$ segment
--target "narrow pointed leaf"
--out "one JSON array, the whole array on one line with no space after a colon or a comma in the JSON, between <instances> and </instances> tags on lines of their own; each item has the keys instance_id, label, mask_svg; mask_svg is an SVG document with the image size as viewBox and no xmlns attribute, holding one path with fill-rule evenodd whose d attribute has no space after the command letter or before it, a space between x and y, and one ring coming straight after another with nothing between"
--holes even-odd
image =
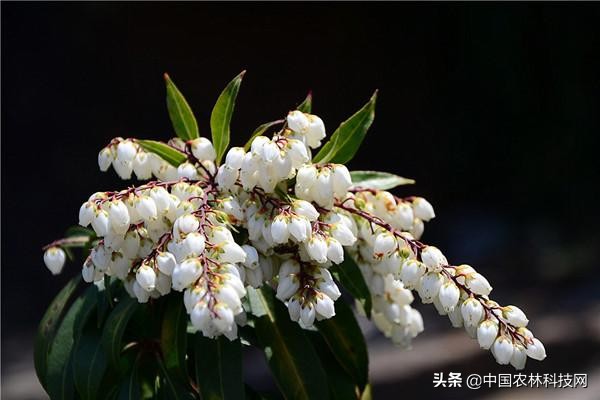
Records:
<instances>
[{"instance_id":1,"label":"narrow pointed leaf","mask_svg":"<svg viewBox=\"0 0 600 400\"><path fill-rule=\"evenodd\" d=\"M242 371L242 350L240 340L229 341L226 337L220 336L216 339L212 339L204 337L199 332L194 336L195 346L195 378L199 388L202 400L239 399L243 400L245 396Z\"/></svg>"},{"instance_id":2,"label":"narrow pointed leaf","mask_svg":"<svg viewBox=\"0 0 600 400\"><path fill-rule=\"evenodd\" d=\"M187 156L182 152L164 143L158 141L150 140L137 140L137 143L145 150L154 153L170 164L176 167L178 166L187 160Z\"/></svg>"},{"instance_id":3,"label":"narrow pointed leaf","mask_svg":"<svg viewBox=\"0 0 600 400\"><path fill-rule=\"evenodd\" d=\"M160 344L164 360L165 367L170 374L175 375L184 381L187 379L186 359L187 339L187 324L188 318L181 295L173 294L168 297L162 322L161 331Z\"/></svg>"},{"instance_id":4,"label":"narrow pointed leaf","mask_svg":"<svg viewBox=\"0 0 600 400\"><path fill-rule=\"evenodd\" d=\"M257 292L267 314L255 320L257 336L264 350L268 363L280 390L286 399L323 399L328 397L328 387L326 375L316 353L307 337L297 323L291 321L284 305L274 297L273 290L269 287L264 286Z\"/></svg>"},{"instance_id":5,"label":"narrow pointed leaf","mask_svg":"<svg viewBox=\"0 0 600 400\"><path fill-rule=\"evenodd\" d=\"M346 251L344 255L344 260L341 264L332 266L331 272L334 277L362 306L368 318L370 318L372 303L370 291L358 266L352 257Z\"/></svg>"},{"instance_id":6,"label":"narrow pointed leaf","mask_svg":"<svg viewBox=\"0 0 600 400\"><path fill-rule=\"evenodd\" d=\"M351 171L350 174L352 179L353 187L356 188L358 187L370 189L387 190L401 185L414 184L415 182L413 179L405 178L391 173L374 171Z\"/></svg>"},{"instance_id":7,"label":"narrow pointed leaf","mask_svg":"<svg viewBox=\"0 0 600 400\"><path fill-rule=\"evenodd\" d=\"M194 115L190 107L184 97L166 73L164 76L166 84L167 100L167 106L169 115L175 132L178 137L185 141L200 137L199 136L198 126Z\"/></svg>"},{"instance_id":8,"label":"narrow pointed leaf","mask_svg":"<svg viewBox=\"0 0 600 400\"><path fill-rule=\"evenodd\" d=\"M133 367L130 373L126 378L121 384L120 388L118 389L117 400L137 400L141 398L141 389L138 374L138 367L137 362Z\"/></svg>"},{"instance_id":9,"label":"narrow pointed leaf","mask_svg":"<svg viewBox=\"0 0 600 400\"><path fill-rule=\"evenodd\" d=\"M245 71L242 71L239 75L234 78L226 87L220 95L212 111L211 116L210 123L212 135L212 142L217 154L216 163L219 163L229 144L230 140L230 124L237 96Z\"/></svg>"},{"instance_id":10,"label":"narrow pointed leaf","mask_svg":"<svg viewBox=\"0 0 600 400\"><path fill-rule=\"evenodd\" d=\"M247 151L249 150L253 140L258 136L260 136L264 134L267 130L274 126L276 126L283 123L285 121L283 120L275 120L277 121L273 121L265 123L256 128L250 138L246 143L243 148Z\"/></svg>"},{"instance_id":11,"label":"narrow pointed leaf","mask_svg":"<svg viewBox=\"0 0 600 400\"><path fill-rule=\"evenodd\" d=\"M138 306L137 300L128 297L121 300L107 318L102 334L102 342L108 358L109 363L114 367L118 369L121 352L124 346L122 342L123 335L130 319Z\"/></svg>"},{"instance_id":12,"label":"narrow pointed leaf","mask_svg":"<svg viewBox=\"0 0 600 400\"><path fill-rule=\"evenodd\" d=\"M81 276L77 276L70 281L65 286L53 300L42 318L39 325L34 346L34 363L37 376L43 387L47 390L47 368L48 356L52 342L55 336L60 323L62 315L67 311L66 306L78 287L81 280Z\"/></svg>"},{"instance_id":13,"label":"narrow pointed leaf","mask_svg":"<svg viewBox=\"0 0 600 400\"><path fill-rule=\"evenodd\" d=\"M334 356L324 339L316 332L309 332L309 337L317 353L326 372L329 384L330 396L332 400L340 400L357 399L358 390L357 385Z\"/></svg>"},{"instance_id":14,"label":"narrow pointed leaf","mask_svg":"<svg viewBox=\"0 0 600 400\"><path fill-rule=\"evenodd\" d=\"M76 322L78 313L80 312L84 302L82 297L76 299L60 324L53 342L48 356L47 373L47 391L51 399L70 399L74 398L75 393L72 369L72 357L73 347L77 338L76 329Z\"/></svg>"},{"instance_id":15,"label":"narrow pointed leaf","mask_svg":"<svg viewBox=\"0 0 600 400\"><path fill-rule=\"evenodd\" d=\"M101 334L93 330L83 333L76 346L73 357L73 369L75 384L78 392L82 399L87 400L93 400L99 398L101 385L107 366L107 360L101 340Z\"/></svg>"},{"instance_id":16,"label":"narrow pointed leaf","mask_svg":"<svg viewBox=\"0 0 600 400\"><path fill-rule=\"evenodd\" d=\"M310 114L312 111L312 92L309 92L306 97L296 108L298 110L304 113L306 113Z\"/></svg>"},{"instance_id":17,"label":"narrow pointed leaf","mask_svg":"<svg viewBox=\"0 0 600 400\"><path fill-rule=\"evenodd\" d=\"M339 363L359 386L362 391L368 380L368 354L364 337L351 308L344 301L338 301L335 303L336 315L332 318L323 320L316 323L318 329L332 353Z\"/></svg>"},{"instance_id":18,"label":"narrow pointed leaf","mask_svg":"<svg viewBox=\"0 0 600 400\"><path fill-rule=\"evenodd\" d=\"M321 149L313 159L314 163L335 163L344 164L351 160L356 153L375 117L375 107L377 92L375 92L369 101L358 111L348 119L340 124L327 143Z\"/></svg>"}]
</instances>

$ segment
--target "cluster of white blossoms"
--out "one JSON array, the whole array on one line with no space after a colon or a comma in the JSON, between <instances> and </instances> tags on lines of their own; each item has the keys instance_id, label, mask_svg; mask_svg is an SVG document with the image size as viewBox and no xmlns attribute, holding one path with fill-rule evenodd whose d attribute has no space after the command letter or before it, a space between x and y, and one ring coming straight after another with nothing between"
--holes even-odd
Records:
<instances>
[{"instance_id":1,"label":"cluster of white blossoms","mask_svg":"<svg viewBox=\"0 0 600 400\"><path fill-rule=\"evenodd\" d=\"M435 217L432 205L420 197L398 198L386 191L357 189L337 206L353 215L359 228L358 242L351 252L354 256L371 290L373 307L372 318L378 328L395 342L403 346L410 346L410 340L423 330L423 322L419 312L410 306L413 300L412 291L416 292L424 304L432 303L440 315L447 315L453 327L464 327L469 336L477 339L481 348L490 350L499 364L511 364L517 369L524 369L527 356L540 361L546 356L543 344L526 328L528 320L523 312L516 306L501 306L489 298L492 288L486 278L467 265L451 266L439 248L426 245L418 241L423 232L423 222Z\"/></svg>"},{"instance_id":2,"label":"cluster of white blossoms","mask_svg":"<svg viewBox=\"0 0 600 400\"><path fill-rule=\"evenodd\" d=\"M286 304L291 319L309 329L315 322L335 316L335 301L342 295L329 269L334 265L343 263L345 254L350 254L359 267L372 295L371 318L379 329L395 343L406 347L423 329L423 319L412 305L415 291L424 303L433 303L440 314L447 315L454 326L464 326L469 335L476 337L483 348L490 349L499 363L523 368L527 356L537 359L545 358L544 346L526 328L528 320L519 308L512 306L502 307L488 298L492 288L485 278L468 265L451 266L438 248L419 243L426 222L435 217L431 203L418 197L400 199L385 191L353 186L351 175L343 164L312 164L312 150L320 146L325 134L324 122L316 116L293 110L288 115L283 127L271 137L255 136L247 148L231 147L220 167L216 163L216 151L207 138L189 140L171 139L167 144L188 158L176 168L145 148L144 143L135 139L114 138L98 155L100 170L106 171L111 165L121 178L156 179L145 184L120 191L95 193L80 208L79 225L91 227L96 234L90 254L83 265L82 274L85 281L100 283L107 277L122 281L128 293L142 303L175 291L183 292L183 301L193 327L208 337L223 335L233 340L246 317L242 303L248 287L257 288L267 283L274 289L277 298ZM61 272L67 256L62 248L78 237L57 240L45 247L44 261L53 274Z\"/></svg>"}]
</instances>

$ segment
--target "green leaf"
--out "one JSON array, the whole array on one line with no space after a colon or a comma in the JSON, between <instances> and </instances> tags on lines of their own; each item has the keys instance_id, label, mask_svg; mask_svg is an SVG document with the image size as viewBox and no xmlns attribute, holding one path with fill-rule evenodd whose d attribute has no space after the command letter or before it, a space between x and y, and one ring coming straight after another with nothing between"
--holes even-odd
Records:
<instances>
[{"instance_id":1,"label":"green leaf","mask_svg":"<svg viewBox=\"0 0 600 400\"><path fill-rule=\"evenodd\" d=\"M175 167L179 166L181 164L187 160L187 156L182 152L164 143L158 141L150 140L137 140L137 143L145 150L156 154L164 160Z\"/></svg>"},{"instance_id":2,"label":"green leaf","mask_svg":"<svg viewBox=\"0 0 600 400\"><path fill-rule=\"evenodd\" d=\"M58 327L61 321L61 317L66 309L66 305L75 292L81 280L80 274L70 281L65 286L54 299L50 304L40 322L37 333L34 346L34 363L37 376L43 387L47 390L47 365L50 348Z\"/></svg>"},{"instance_id":3,"label":"green leaf","mask_svg":"<svg viewBox=\"0 0 600 400\"><path fill-rule=\"evenodd\" d=\"M102 334L102 342L108 358L109 362L113 367L118 368L123 345L122 341L123 335L130 319L138 307L138 303L136 299L127 297L120 301L107 318Z\"/></svg>"},{"instance_id":4,"label":"green leaf","mask_svg":"<svg viewBox=\"0 0 600 400\"><path fill-rule=\"evenodd\" d=\"M358 301L360 302L368 318L370 318L372 303L370 291L358 266L352 257L346 251L344 255L344 260L341 264L332 266L330 270L335 279Z\"/></svg>"},{"instance_id":5,"label":"green leaf","mask_svg":"<svg viewBox=\"0 0 600 400\"><path fill-rule=\"evenodd\" d=\"M194 115L190 107L184 97L167 74L164 74L164 78L166 83L167 99L167 105L168 111L174 130L178 137L185 141L191 140L199 137L198 126Z\"/></svg>"},{"instance_id":6,"label":"green leaf","mask_svg":"<svg viewBox=\"0 0 600 400\"><path fill-rule=\"evenodd\" d=\"M329 384L330 394L332 400L338 400L357 399L357 386L351 377L335 358L327 344L321 336L315 332L310 332L309 335L311 341L320 358L322 364L326 372Z\"/></svg>"},{"instance_id":7,"label":"green leaf","mask_svg":"<svg viewBox=\"0 0 600 400\"><path fill-rule=\"evenodd\" d=\"M48 356L47 367L47 391L51 399L70 399L74 398L74 380L72 370L72 353L73 347L77 339L76 326L77 317L84 303L83 298L76 299L62 321L57 331Z\"/></svg>"},{"instance_id":8,"label":"green leaf","mask_svg":"<svg viewBox=\"0 0 600 400\"><path fill-rule=\"evenodd\" d=\"M198 332L195 336L195 364L196 380L203 400L236 399L244 399L245 395L244 390L242 371L242 353L240 340L229 341L226 337L220 336L216 339L212 339L204 337Z\"/></svg>"},{"instance_id":9,"label":"green leaf","mask_svg":"<svg viewBox=\"0 0 600 400\"><path fill-rule=\"evenodd\" d=\"M280 390L286 399L323 399L328 397L328 386L326 376L316 353L307 337L298 324L291 321L286 308L282 303L274 298L273 289L264 285L257 293L267 313L255 321L257 336L264 349L268 363Z\"/></svg>"},{"instance_id":10,"label":"green leaf","mask_svg":"<svg viewBox=\"0 0 600 400\"><path fill-rule=\"evenodd\" d=\"M194 399L194 397L184 384L176 377L172 376L167 370L161 357L157 353L156 360L163 378L165 386L164 389L164 394L166 399L174 400L178 400L182 399L186 400L190 400Z\"/></svg>"},{"instance_id":11,"label":"green leaf","mask_svg":"<svg viewBox=\"0 0 600 400\"><path fill-rule=\"evenodd\" d=\"M87 400L92 400L98 398L103 377L107 367L107 361L101 339L101 333L92 330L83 334L78 342L74 351L73 362L73 370L75 385L82 399Z\"/></svg>"},{"instance_id":12,"label":"green leaf","mask_svg":"<svg viewBox=\"0 0 600 400\"><path fill-rule=\"evenodd\" d=\"M139 400L141 397L141 386L139 381L138 372L138 364L136 363L133 367L130 373L124 381L122 382L118 391L117 400Z\"/></svg>"},{"instance_id":13,"label":"green leaf","mask_svg":"<svg viewBox=\"0 0 600 400\"><path fill-rule=\"evenodd\" d=\"M329 347L332 353L340 364L359 386L362 391L368 380L368 366L369 360L365 340L352 310L347 304L342 301L335 302L336 315L332 318L316 322L316 326Z\"/></svg>"},{"instance_id":14,"label":"green leaf","mask_svg":"<svg viewBox=\"0 0 600 400\"><path fill-rule=\"evenodd\" d=\"M413 179L405 178L391 173L374 171L351 171L350 173L354 187L358 187L370 189L387 190L401 185L414 184L415 182Z\"/></svg>"},{"instance_id":15,"label":"green leaf","mask_svg":"<svg viewBox=\"0 0 600 400\"><path fill-rule=\"evenodd\" d=\"M210 123L212 135L212 142L217 154L216 161L218 165L229 144L230 140L230 124L234 108L237 95L244 75L246 71L243 71L233 79L226 87L220 95L216 102L211 114Z\"/></svg>"},{"instance_id":16,"label":"green leaf","mask_svg":"<svg viewBox=\"0 0 600 400\"><path fill-rule=\"evenodd\" d=\"M312 111L312 92L309 92L306 97L296 108L298 110L304 113L306 113L310 114Z\"/></svg>"},{"instance_id":17,"label":"green leaf","mask_svg":"<svg viewBox=\"0 0 600 400\"><path fill-rule=\"evenodd\" d=\"M327 143L322 148L312 160L316 163L335 163L344 164L351 160L357 151L374 119L375 115L375 107L377 92L376 90L370 100L358 111L348 119L340 124Z\"/></svg>"},{"instance_id":18,"label":"green leaf","mask_svg":"<svg viewBox=\"0 0 600 400\"><path fill-rule=\"evenodd\" d=\"M183 301L182 296L178 294L174 293L167 297L166 307L162 321L160 343L166 369L171 374L177 376L184 381L187 379L186 359L187 339L187 324L188 318Z\"/></svg>"},{"instance_id":19,"label":"green leaf","mask_svg":"<svg viewBox=\"0 0 600 400\"><path fill-rule=\"evenodd\" d=\"M262 135L269 129L274 126L276 126L283 123L285 121L283 120L275 120L277 121L273 121L265 123L256 128L251 136L244 146L244 150L247 151L250 149L252 142L257 136L261 136Z\"/></svg>"},{"instance_id":20,"label":"green leaf","mask_svg":"<svg viewBox=\"0 0 600 400\"><path fill-rule=\"evenodd\" d=\"M96 236L95 232L91 229L83 227L78 225L74 225L74 226L69 227L66 232L66 237L81 236L86 236L92 238L89 240L93 240Z\"/></svg>"}]
</instances>

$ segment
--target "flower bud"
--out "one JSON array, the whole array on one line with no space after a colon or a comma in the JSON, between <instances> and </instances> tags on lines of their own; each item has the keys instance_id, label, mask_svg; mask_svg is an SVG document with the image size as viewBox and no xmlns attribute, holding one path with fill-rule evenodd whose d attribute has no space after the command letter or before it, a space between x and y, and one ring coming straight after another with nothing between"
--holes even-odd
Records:
<instances>
[{"instance_id":1,"label":"flower bud","mask_svg":"<svg viewBox=\"0 0 600 400\"><path fill-rule=\"evenodd\" d=\"M345 195L352 184L351 176L348 170L345 165L338 164L333 168L332 179L333 191L335 196L339 198L343 197Z\"/></svg>"},{"instance_id":2,"label":"flower bud","mask_svg":"<svg viewBox=\"0 0 600 400\"><path fill-rule=\"evenodd\" d=\"M498 364L505 365L509 363L512 357L514 351L514 347L511 340L505 336L501 334L495 341L492 348L493 350L492 352Z\"/></svg>"},{"instance_id":3,"label":"flower bud","mask_svg":"<svg viewBox=\"0 0 600 400\"><path fill-rule=\"evenodd\" d=\"M192 153L197 160L205 160L214 161L216 158L216 152L213 145L211 141L205 138L201 137L202 138L197 138L192 140L190 144Z\"/></svg>"},{"instance_id":4,"label":"flower bud","mask_svg":"<svg viewBox=\"0 0 600 400\"><path fill-rule=\"evenodd\" d=\"M290 275L281 275L280 273L280 278L278 284L276 293L276 297L280 300L285 301L295 293L296 293L299 287L299 282L294 276Z\"/></svg>"},{"instance_id":5,"label":"flower bud","mask_svg":"<svg viewBox=\"0 0 600 400\"><path fill-rule=\"evenodd\" d=\"M339 241L334 238L328 238L326 242L327 244L327 258L335 264L339 264L343 262L344 258L344 253L343 248Z\"/></svg>"},{"instance_id":6,"label":"flower bud","mask_svg":"<svg viewBox=\"0 0 600 400\"><path fill-rule=\"evenodd\" d=\"M448 281L441 286L439 292L439 299L442 306L445 311L448 312L452 311L458 302L460 294L459 288L452 282Z\"/></svg>"},{"instance_id":7,"label":"flower bud","mask_svg":"<svg viewBox=\"0 0 600 400\"><path fill-rule=\"evenodd\" d=\"M228 241L223 244L221 248L223 252L219 256L220 261L227 263L233 263L231 264L240 263L244 263L246 256L246 254L242 248L236 243L232 241Z\"/></svg>"},{"instance_id":8,"label":"flower bud","mask_svg":"<svg viewBox=\"0 0 600 400\"><path fill-rule=\"evenodd\" d=\"M305 302L302 306L300 312L300 321L304 327L309 327L313 326L316 315L315 308L312 303L309 303Z\"/></svg>"},{"instance_id":9,"label":"flower bud","mask_svg":"<svg viewBox=\"0 0 600 400\"><path fill-rule=\"evenodd\" d=\"M54 246L47 249L44 254L43 258L46 266L50 271L54 275L58 275L62 270L64 266L66 259L66 253L59 247Z\"/></svg>"},{"instance_id":10,"label":"flower bud","mask_svg":"<svg viewBox=\"0 0 600 400\"><path fill-rule=\"evenodd\" d=\"M167 252L158 252L156 259L156 263L159 270L164 274L168 276L172 275L173 270L176 265L176 260L175 256L171 253Z\"/></svg>"},{"instance_id":11,"label":"flower bud","mask_svg":"<svg viewBox=\"0 0 600 400\"><path fill-rule=\"evenodd\" d=\"M489 349L495 341L498 335L499 329L498 324L494 321L489 319L480 323L477 330L477 339L479 344L481 348L485 349Z\"/></svg>"},{"instance_id":12,"label":"flower bud","mask_svg":"<svg viewBox=\"0 0 600 400\"><path fill-rule=\"evenodd\" d=\"M132 162L136 154L137 150L136 146L129 140L125 140L120 142L117 146L117 153L116 160L122 162Z\"/></svg>"},{"instance_id":13,"label":"flower bud","mask_svg":"<svg viewBox=\"0 0 600 400\"><path fill-rule=\"evenodd\" d=\"M157 219L157 209L154 200L150 197L146 195L141 195L136 199L136 203L135 207L137 212L139 213L140 217L147 221Z\"/></svg>"},{"instance_id":14,"label":"flower bud","mask_svg":"<svg viewBox=\"0 0 600 400\"><path fill-rule=\"evenodd\" d=\"M320 214L310 202L303 200L294 200L292 204L292 210L299 215L306 217L310 221L316 221Z\"/></svg>"},{"instance_id":15,"label":"flower bud","mask_svg":"<svg viewBox=\"0 0 600 400\"><path fill-rule=\"evenodd\" d=\"M245 256L244 266L252 270L258 269L259 264L259 260L257 250L253 247L249 245L243 245L241 246L245 253L246 257Z\"/></svg>"},{"instance_id":16,"label":"flower bud","mask_svg":"<svg viewBox=\"0 0 600 400\"><path fill-rule=\"evenodd\" d=\"M214 313L216 314L216 318L213 319L213 323L217 329L221 332L226 332L232 329L232 325L234 324L234 315L232 310L226 304L222 303L217 303L214 309Z\"/></svg>"},{"instance_id":17,"label":"flower bud","mask_svg":"<svg viewBox=\"0 0 600 400\"><path fill-rule=\"evenodd\" d=\"M474 273L469 274L466 280L466 285L473 293L486 296L490 294L492 290L492 288L488 281L485 277L478 273L474 272Z\"/></svg>"},{"instance_id":18,"label":"flower bud","mask_svg":"<svg viewBox=\"0 0 600 400\"><path fill-rule=\"evenodd\" d=\"M133 172L134 172L138 180L146 180L152 178L152 168L150 158L146 152L140 150L136 155L132 163Z\"/></svg>"},{"instance_id":19,"label":"flower bud","mask_svg":"<svg viewBox=\"0 0 600 400\"><path fill-rule=\"evenodd\" d=\"M181 251L187 256L197 256L201 255L204 251L205 247L205 239L203 235L197 232L190 232L181 243Z\"/></svg>"},{"instance_id":20,"label":"flower bud","mask_svg":"<svg viewBox=\"0 0 600 400\"><path fill-rule=\"evenodd\" d=\"M315 311L321 316L327 319L333 317L335 314L335 309L333 300L324 293L318 293L316 296Z\"/></svg>"},{"instance_id":21,"label":"flower bud","mask_svg":"<svg viewBox=\"0 0 600 400\"><path fill-rule=\"evenodd\" d=\"M288 230L291 236L298 242L305 242L310 236L312 232L312 228L310 222L306 217L300 216L292 216L292 217L288 226Z\"/></svg>"},{"instance_id":22,"label":"flower bud","mask_svg":"<svg viewBox=\"0 0 600 400\"><path fill-rule=\"evenodd\" d=\"M225 165L234 170L241 169L245 153L244 149L240 147L232 147L227 153L225 161Z\"/></svg>"},{"instance_id":23,"label":"flower bud","mask_svg":"<svg viewBox=\"0 0 600 400\"><path fill-rule=\"evenodd\" d=\"M231 189L234 185L238 177L238 171L232 168L225 164L219 167L216 178L216 181L219 187L226 189Z\"/></svg>"},{"instance_id":24,"label":"flower bud","mask_svg":"<svg viewBox=\"0 0 600 400\"><path fill-rule=\"evenodd\" d=\"M461 306L461 311L465 326L476 326L481 320L483 316L484 311L482 304L476 299L471 297L466 300Z\"/></svg>"},{"instance_id":25,"label":"flower bud","mask_svg":"<svg viewBox=\"0 0 600 400\"><path fill-rule=\"evenodd\" d=\"M99 152L98 157L98 162L99 168L102 172L106 172L110 166L114 158L114 155L112 151L109 147L105 147Z\"/></svg>"},{"instance_id":26,"label":"flower bud","mask_svg":"<svg viewBox=\"0 0 600 400\"><path fill-rule=\"evenodd\" d=\"M434 271L441 271L442 267L447 265L448 263L446 258L439 249L433 246L426 246L422 251L421 258L424 264L430 269Z\"/></svg>"},{"instance_id":27,"label":"flower bud","mask_svg":"<svg viewBox=\"0 0 600 400\"><path fill-rule=\"evenodd\" d=\"M94 218L94 215L95 205L90 201L83 203L79 211L79 225L86 227L92 222Z\"/></svg>"},{"instance_id":28,"label":"flower bud","mask_svg":"<svg viewBox=\"0 0 600 400\"><path fill-rule=\"evenodd\" d=\"M435 214L432 206L425 198L417 197L412 201L412 205L415 217L416 217L424 221L428 221L434 218Z\"/></svg>"},{"instance_id":29,"label":"flower bud","mask_svg":"<svg viewBox=\"0 0 600 400\"><path fill-rule=\"evenodd\" d=\"M546 358L546 352L544 346L541 341L540 341L536 338L532 338L533 343L528 344L526 349L526 353L529 357L539 361L541 361Z\"/></svg>"},{"instance_id":30,"label":"flower bud","mask_svg":"<svg viewBox=\"0 0 600 400\"><path fill-rule=\"evenodd\" d=\"M172 285L174 290L181 291L190 286L199 279L202 273L202 266L200 260L196 258L185 259L181 264L176 265L173 271L172 276Z\"/></svg>"},{"instance_id":31,"label":"flower bud","mask_svg":"<svg viewBox=\"0 0 600 400\"><path fill-rule=\"evenodd\" d=\"M414 260L408 260L404 262L401 268L399 276L401 280L407 288L411 289L416 287L420 279L424 274L426 269L424 265L418 261L413 259Z\"/></svg>"},{"instance_id":32,"label":"flower bud","mask_svg":"<svg viewBox=\"0 0 600 400\"><path fill-rule=\"evenodd\" d=\"M109 220L108 213L101 209L97 209L95 213L94 218L92 221L92 227L96 233L96 235L100 237L105 236L108 232L110 227L109 224Z\"/></svg>"},{"instance_id":33,"label":"flower bud","mask_svg":"<svg viewBox=\"0 0 600 400\"><path fill-rule=\"evenodd\" d=\"M515 344L514 347L512 356L510 360L510 364L516 369L519 370L523 370L525 366L527 358L526 350L523 346L519 344Z\"/></svg>"},{"instance_id":34,"label":"flower bud","mask_svg":"<svg viewBox=\"0 0 600 400\"><path fill-rule=\"evenodd\" d=\"M376 257L380 258L390 253L397 248L397 242L393 235L386 231L382 232L383 233L378 234L375 240L374 247L374 253Z\"/></svg>"},{"instance_id":35,"label":"flower bud","mask_svg":"<svg viewBox=\"0 0 600 400\"><path fill-rule=\"evenodd\" d=\"M306 144L312 148L318 148L321 144L321 140L326 136L324 124L322 120L318 117L314 115L308 115L309 123L306 135Z\"/></svg>"},{"instance_id":36,"label":"flower bud","mask_svg":"<svg viewBox=\"0 0 600 400\"><path fill-rule=\"evenodd\" d=\"M289 235L287 219L284 215L277 215L274 219L271 225L271 234L274 242L278 244L286 243L289 239Z\"/></svg>"},{"instance_id":37,"label":"flower bud","mask_svg":"<svg viewBox=\"0 0 600 400\"><path fill-rule=\"evenodd\" d=\"M320 263L325 263L327 260L327 245L325 240L319 235L314 235L305 243L306 249L310 258Z\"/></svg>"},{"instance_id":38,"label":"flower bud","mask_svg":"<svg viewBox=\"0 0 600 400\"><path fill-rule=\"evenodd\" d=\"M123 234L128 230L130 222L130 218L128 210L126 206L122 201L118 200L114 200L106 203L106 205L109 221L113 230L118 233Z\"/></svg>"},{"instance_id":39,"label":"flower bud","mask_svg":"<svg viewBox=\"0 0 600 400\"><path fill-rule=\"evenodd\" d=\"M146 263L142 263L138 269L136 273L136 280L139 285L145 290L149 292L155 289L156 283L156 274L153 268L152 268Z\"/></svg>"},{"instance_id":40,"label":"flower bud","mask_svg":"<svg viewBox=\"0 0 600 400\"><path fill-rule=\"evenodd\" d=\"M310 122L306 115L300 111L296 110L290 112L287 117L287 123L290 129L295 132L300 133L304 133L309 129Z\"/></svg>"},{"instance_id":41,"label":"flower bud","mask_svg":"<svg viewBox=\"0 0 600 400\"><path fill-rule=\"evenodd\" d=\"M420 296L423 303L432 303L434 297L438 296L440 288L443 282L443 278L441 274L433 272L431 272L424 275L421 279L420 284L418 288L418 292Z\"/></svg>"},{"instance_id":42,"label":"flower bud","mask_svg":"<svg viewBox=\"0 0 600 400\"><path fill-rule=\"evenodd\" d=\"M182 178L186 178L191 180L195 180L199 179L198 169L192 164L188 162L184 162L177 167L177 173L178 177Z\"/></svg>"},{"instance_id":43,"label":"flower bud","mask_svg":"<svg viewBox=\"0 0 600 400\"><path fill-rule=\"evenodd\" d=\"M507 320L507 322L517 327L526 327L529 321L526 316L522 310L515 306L507 306L502 308L503 317Z\"/></svg>"}]
</instances>

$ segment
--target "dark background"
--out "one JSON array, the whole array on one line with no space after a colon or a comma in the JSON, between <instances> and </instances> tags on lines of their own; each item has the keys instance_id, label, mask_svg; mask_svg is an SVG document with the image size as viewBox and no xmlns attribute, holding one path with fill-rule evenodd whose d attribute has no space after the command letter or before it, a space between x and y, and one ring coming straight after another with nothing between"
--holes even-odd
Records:
<instances>
[{"instance_id":1,"label":"dark background","mask_svg":"<svg viewBox=\"0 0 600 400\"><path fill-rule=\"evenodd\" d=\"M596 4L269 4L117 4L113 3L33 4L2 2L2 327L3 394L20 398L6 386L27 377L33 332L48 302L80 266L70 264L61 276L53 279L43 265L40 247L63 234L66 227L76 223L79 206L93 192L123 186L114 173L97 171L96 152L115 135L165 139L173 136L164 101L163 73L168 71L195 111L202 134L208 135L210 109L223 86L241 70L247 69L232 124L233 143L242 144L258 124L282 117L312 89L314 94L314 112L322 117L330 131L367 101L374 89L380 89L376 120L360 152L352 162L352 168L386 170L418 180L416 186L397 189L400 195L421 194L434 204L438 217L426 227L424 240L443 248L452 262L473 264L492 281L499 302L520 304L531 316L533 328L542 339L552 333L536 329L535 318L559 318L560 324L547 323L551 330L572 326L547 346L550 358L542 368L549 372L577 372L598 364L598 312L600 283L597 278L600 247L598 200L598 145L600 98L600 7ZM377 358L372 361L375 392L383 399L400 388L431 391L431 370L448 371L448 365L467 371L496 371L490 356L479 351L472 359L433 364L422 371L385 380L377 379ZM447 335L447 323L428 307L421 307L432 335ZM594 326L591 336L573 337L574 324L587 333ZM451 396L451 392L432 391L437 396Z\"/></svg>"}]
</instances>

